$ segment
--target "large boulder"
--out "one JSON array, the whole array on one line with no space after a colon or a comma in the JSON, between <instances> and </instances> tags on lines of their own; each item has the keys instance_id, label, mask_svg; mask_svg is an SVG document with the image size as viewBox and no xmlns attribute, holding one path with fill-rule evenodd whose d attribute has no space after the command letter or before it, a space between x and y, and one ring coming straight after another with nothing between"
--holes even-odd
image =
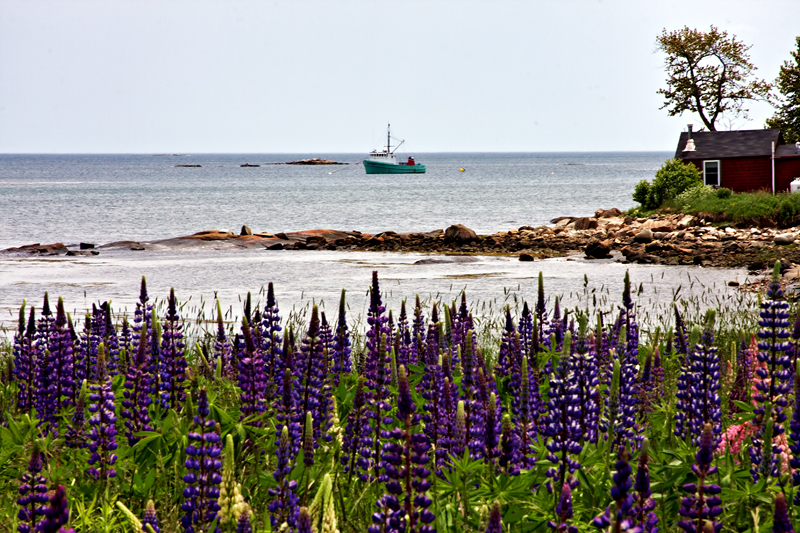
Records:
<instances>
[{"instance_id":1,"label":"large boulder","mask_svg":"<svg viewBox=\"0 0 800 533\"><path fill-rule=\"evenodd\" d=\"M618 217L623 213L617 208L612 208L610 209L598 209L595 213L595 218L605 218Z\"/></svg>"},{"instance_id":2,"label":"large boulder","mask_svg":"<svg viewBox=\"0 0 800 533\"><path fill-rule=\"evenodd\" d=\"M584 217L574 220L574 230L581 230L596 229L598 226L598 219L591 217Z\"/></svg>"},{"instance_id":3,"label":"large boulder","mask_svg":"<svg viewBox=\"0 0 800 533\"><path fill-rule=\"evenodd\" d=\"M586 246L585 251L586 256L592 258L596 258L601 259L610 257L610 252L612 248L612 240L604 240L602 241L596 241L591 243Z\"/></svg>"},{"instance_id":4,"label":"large boulder","mask_svg":"<svg viewBox=\"0 0 800 533\"><path fill-rule=\"evenodd\" d=\"M454 243L463 244L479 240L479 238L474 231L461 224L455 224L447 228L444 233L444 239L445 243Z\"/></svg>"},{"instance_id":5,"label":"large boulder","mask_svg":"<svg viewBox=\"0 0 800 533\"><path fill-rule=\"evenodd\" d=\"M782 233L784 234L779 234L775 236L773 240L776 245L788 245L794 243L796 237L794 233Z\"/></svg>"},{"instance_id":6,"label":"large boulder","mask_svg":"<svg viewBox=\"0 0 800 533\"><path fill-rule=\"evenodd\" d=\"M240 236L246 236L253 235L251 228L246 225L243 225L241 229Z\"/></svg>"},{"instance_id":7,"label":"large boulder","mask_svg":"<svg viewBox=\"0 0 800 533\"><path fill-rule=\"evenodd\" d=\"M647 228L643 228L634 238L635 242L644 243L648 243L652 242L654 238L652 229Z\"/></svg>"},{"instance_id":8,"label":"large boulder","mask_svg":"<svg viewBox=\"0 0 800 533\"><path fill-rule=\"evenodd\" d=\"M674 230L672 223L668 220L658 219L653 220L648 220L643 223L643 228L650 229L655 232L663 232L667 233Z\"/></svg>"}]
</instances>

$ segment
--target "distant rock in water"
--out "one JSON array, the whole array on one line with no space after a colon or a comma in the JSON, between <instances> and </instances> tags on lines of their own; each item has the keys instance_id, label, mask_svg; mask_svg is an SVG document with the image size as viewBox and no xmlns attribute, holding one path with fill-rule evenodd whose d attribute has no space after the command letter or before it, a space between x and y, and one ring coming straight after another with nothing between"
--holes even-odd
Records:
<instances>
[{"instance_id":1,"label":"distant rock in water","mask_svg":"<svg viewBox=\"0 0 800 533\"><path fill-rule=\"evenodd\" d=\"M240 167L259 167L262 165L257 164L253 164L245 163L246 164L241 164Z\"/></svg>"},{"instance_id":2,"label":"distant rock in water","mask_svg":"<svg viewBox=\"0 0 800 533\"><path fill-rule=\"evenodd\" d=\"M197 164L178 164L173 166L176 167L196 168L201 168L201 165Z\"/></svg>"},{"instance_id":3,"label":"distant rock in water","mask_svg":"<svg viewBox=\"0 0 800 533\"><path fill-rule=\"evenodd\" d=\"M295 165L344 165L349 163L338 162L326 159L316 158L312 158L310 159L306 159L294 161L286 162L286 164Z\"/></svg>"}]
</instances>

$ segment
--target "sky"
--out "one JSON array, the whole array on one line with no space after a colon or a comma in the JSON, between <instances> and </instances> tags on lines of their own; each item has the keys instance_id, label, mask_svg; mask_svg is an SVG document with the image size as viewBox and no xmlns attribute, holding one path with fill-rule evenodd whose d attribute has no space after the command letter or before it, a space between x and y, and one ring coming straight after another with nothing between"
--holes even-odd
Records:
<instances>
[{"instance_id":1,"label":"sky","mask_svg":"<svg viewBox=\"0 0 800 533\"><path fill-rule=\"evenodd\" d=\"M659 33L687 26L707 31L712 24L752 46L750 55L759 76L773 81L782 62L789 59L799 29L796 0L654 1L562 0L558 1L330 0L252 1L148 0L0 0L0 153L365 153L380 145L389 122L394 136L407 140L402 151L421 152L673 151L680 131L696 116L668 117L656 92L664 83L663 55L655 49ZM732 129L760 128L773 111L766 103L751 104L750 121L736 120Z\"/></svg>"}]
</instances>

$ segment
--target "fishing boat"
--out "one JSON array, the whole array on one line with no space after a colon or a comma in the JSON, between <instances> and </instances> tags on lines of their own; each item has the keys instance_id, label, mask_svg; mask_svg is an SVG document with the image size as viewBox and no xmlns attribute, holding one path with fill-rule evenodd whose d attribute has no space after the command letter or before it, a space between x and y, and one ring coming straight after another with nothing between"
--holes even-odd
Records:
<instances>
[{"instance_id":1,"label":"fishing boat","mask_svg":"<svg viewBox=\"0 0 800 533\"><path fill-rule=\"evenodd\" d=\"M407 161L403 162L398 162L394 152L405 142L401 140L392 150L390 128L387 126L387 144L385 149L371 151L368 157L363 163L367 174L394 174L417 173L426 173L426 165L416 163L413 156L409 156Z\"/></svg>"}]
</instances>

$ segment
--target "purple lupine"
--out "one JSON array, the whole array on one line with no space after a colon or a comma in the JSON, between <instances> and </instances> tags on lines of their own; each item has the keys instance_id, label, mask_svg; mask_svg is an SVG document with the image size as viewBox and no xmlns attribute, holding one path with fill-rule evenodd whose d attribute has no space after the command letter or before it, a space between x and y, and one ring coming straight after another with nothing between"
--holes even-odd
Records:
<instances>
[{"instance_id":1,"label":"purple lupine","mask_svg":"<svg viewBox=\"0 0 800 533\"><path fill-rule=\"evenodd\" d=\"M254 341L252 332L246 318L242 317L242 332L244 340L244 349L238 358L238 382L240 390L240 401L241 421L259 415L266 410L265 399L265 393L267 386L267 379L264 373L265 366L262 357L261 347ZM252 421L253 425L258 426L262 424L258 421Z\"/></svg>"},{"instance_id":2,"label":"purple lupine","mask_svg":"<svg viewBox=\"0 0 800 533\"><path fill-rule=\"evenodd\" d=\"M331 392L328 382L328 369L323 344L320 337L320 321L318 308L315 304L312 309L312 313L307 332L300 349L296 374L298 392L300 396L299 412L304 418L306 413L311 413L314 420L314 432L316 437L327 434L331 400L330 396Z\"/></svg>"},{"instance_id":3,"label":"purple lupine","mask_svg":"<svg viewBox=\"0 0 800 533\"><path fill-rule=\"evenodd\" d=\"M71 379L74 385L72 388L72 396L71 400L73 404L77 401L77 397L81 386L85 378L85 373L83 370L84 363L82 359L83 357L83 352L81 344L81 339L75 329L71 315L67 314L67 325L72 344L72 374Z\"/></svg>"},{"instance_id":4,"label":"purple lupine","mask_svg":"<svg viewBox=\"0 0 800 533\"><path fill-rule=\"evenodd\" d=\"M160 533L161 531L158 520L154 502L151 498L147 503L142 520L142 531L146 533L148 531L146 526L148 525L152 528L155 533Z\"/></svg>"},{"instance_id":5,"label":"purple lupine","mask_svg":"<svg viewBox=\"0 0 800 533\"><path fill-rule=\"evenodd\" d=\"M55 355L50 351L51 339L55 330L55 323L49 303L49 295L45 293L42 315L37 323L36 334L37 365L34 391L36 395L35 404L39 427L43 427L57 435L57 424L58 402L54 400L58 380L55 371L56 364Z\"/></svg>"},{"instance_id":6,"label":"purple lupine","mask_svg":"<svg viewBox=\"0 0 800 533\"><path fill-rule=\"evenodd\" d=\"M302 446L303 448L303 463L307 468L314 465L315 448L319 445L315 442L314 433L314 425L312 413L306 411L305 422L303 428ZM304 498L308 495L306 490Z\"/></svg>"},{"instance_id":7,"label":"purple lupine","mask_svg":"<svg viewBox=\"0 0 800 533\"><path fill-rule=\"evenodd\" d=\"M68 327L67 317L64 307L63 298L58 298L56 318L48 347L52 363L50 368L53 393L50 401L53 402L57 415L64 408L72 405L76 386L73 380L73 339Z\"/></svg>"},{"instance_id":8,"label":"purple lupine","mask_svg":"<svg viewBox=\"0 0 800 533\"><path fill-rule=\"evenodd\" d=\"M502 518L500 502L496 500L492 504L490 508L489 520L488 521L486 531L485 533L502 533Z\"/></svg>"},{"instance_id":9,"label":"purple lupine","mask_svg":"<svg viewBox=\"0 0 800 533\"><path fill-rule=\"evenodd\" d=\"M697 482L684 485L683 489L691 494L683 498L679 514L685 519L678 522L679 527L687 533L700 533L708 531L706 527L706 521L710 522L710 527L716 533L721 530L722 524L715 520L722 512L720 496L721 486L712 484L706 484L707 479L718 471L712 464L715 446L712 426L709 422L705 426L700 440L699 449L695 456L696 463L692 465L692 471L698 477Z\"/></svg>"},{"instance_id":10,"label":"purple lupine","mask_svg":"<svg viewBox=\"0 0 800 533\"><path fill-rule=\"evenodd\" d=\"M644 439L639 458L637 470L633 488L634 492L633 497L633 505L631 513L639 527L642 528L642 533L658 533L658 518L654 510L656 505L655 501L651 496L650 482L648 462L649 462L649 441Z\"/></svg>"},{"instance_id":11,"label":"purple lupine","mask_svg":"<svg viewBox=\"0 0 800 533\"><path fill-rule=\"evenodd\" d=\"M792 453L789 464L792 469L792 485L796 487L800 486L800 373L797 368L800 368L800 364L796 364L795 371L795 406L790 423L789 448ZM800 505L800 491L797 491L793 501L794 505Z\"/></svg>"},{"instance_id":12,"label":"purple lupine","mask_svg":"<svg viewBox=\"0 0 800 533\"><path fill-rule=\"evenodd\" d=\"M248 509L244 509L241 513L239 518L237 522L235 533L252 533L252 527L250 517L250 513Z\"/></svg>"},{"instance_id":13,"label":"purple lupine","mask_svg":"<svg viewBox=\"0 0 800 533\"><path fill-rule=\"evenodd\" d=\"M132 358L133 352L133 334L127 316L123 316L122 321L121 329L119 337L119 344L120 350L125 352L128 359Z\"/></svg>"},{"instance_id":14,"label":"purple lupine","mask_svg":"<svg viewBox=\"0 0 800 533\"><path fill-rule=\"evenodd\" d=\"M397 414L402 426L391 431L391 440L384 444L384 453L385 469L387 480L385 486L387 492L377 502L379 510L372 515L373 523L367 530L372 533L412 531L422 533L435 533L436 529L432 524L436 516L428 509L432 501L426 494L431 485L427 478L432 474L426 466L430 460L428 454L430 447L427 437L422 433L413 433L412 428L418 424L420 419L412 398L405 367L401 365L398 370Z\"/></svg>"},{"instance_id":15,"label":"purple lupine","mask_svg":"<svg viewBox=\"0 0 800 533\"><path fill-rule=\"evenodd\" d=\"M623 324L620 329L617 338L617 347L614 362L614 374L617 379L616 386L609 387L606 403L606 418L600 423L600 428L607 433L607 438L612 438L612 450L630 441L640 441L642 437L641 433L637 430L636 417L636 406L638 402L637 384L637 365L638 361L627 352L626 328ZM611 406L612 395L616 394L616 405Z\"/></svg>"},{"instance_id":16,"label":"purple lupine","mask_svg":"<svg viewBox=\"0 0 800 533\"><path fill-rule=\"evenodd\" d=\"M502 473L512 476L519 475L520 471L518 465L523 463L524 459L520 450L519 437L515 434L509 413L503 416L503 427L500 439L500 456L498 461Z\"/></svg>"},{"instance_id":17,"label":"purple lupine","mask_svg":"<svg viewBox=\"0 0 800 533\"><path fill-rule=\"evenodd\" d=\"M545 327L548 323L547 312L545 301L544 285L542 272L540 270L538 278L538 287L537 302L535 310L536 318L537 332L534 333L537 337L537 342L539 346L543 345L545 341Z\"/></svg>"},{"instance_id":18,"label":"purple lupine","mask_svg":"<svg viewBox=\"0 0 800 533\"><path fill-rule=\"evenodd\" d=\"M281 318L275 296L272 282L268 283L267 299L262 320L262 327L264 331L264 344L263 357L268 369L267 380L267 389L264 396L270 404L277 396L282 378L283 364L283 354L281 333L282 328L280 324Z\"/></svg>"},{"instance_id":19,"label":"purple lupine","mask_svg":"<svg viewBox=\"0 0 800 533\"><path fill-rule=\"evenodd\" d=\"M496 459L500 457L501 451L499 447L502 424L502 413L495 393L492 392L484 410L484 417L483 434L484 438L482 455L488 463L493 464Z\"/></svg>"},{"instance_id":20,"label":"purple lupine","mask_svg":"<svg viewBox=\"0 0 800 533\"><path fill-rule=\"evenodd\" d=\"M434 459L436 467L440 453L439 437L443 432L443 427L446 423L440 400L442 397L442 391L444 387L445 378L441 365L437 360L437 364L428 364L424 366L424 373L418 387L422 397L425 401L423 408L424 413L422 419L425 424L424 431L428 437L429 441L436 451L437 455Z\"/></svg>"},{"instance_id":21,"label":"purple lupine","mask_svg":"<svg viewBox=\"0 0 800 533\"><path fill-rule=\"evenodd\" d=\"M538 381L533 373L529 370L528 359L526 354L523 358L519 373L519 389L514 387L515 382L512 375L512 382L511 389L514 393L512 399L512 410L514 415L515 427L514 435L519 445L519 457L520 461L517 466L528 469L533 468L537 457L532 455L534 442L538 431L537 422L540 400L538 393ZM520 343L518 334L515 338L515 344Z\"/></svg>"},{"instance_id":22,"label":"purple lupine","mask_svg":"<svg viewBox=\"0 0 800 533\"><path fill-rule=\"evenodd\" d=\"M95 374L98 384L91 385L89 398L90 404L88 409L91 415L88 421L92 428L89 433L89 441L88 448L91 454L87 463L89 467L87 473L96 480L105 480L116 476L116 471L113 467L117 459L117 455L113 452L117 449L116 434L115 396L112 390L112 382L107 372L105 364L105 346L101 343L98 347L98 353Z\"/></svg>"},{"instance_id":23,"label":"purple lupine","mask_svg":"<svg viewBox=\"0 0 800 533\"><path fill-rule=\"evenodd\" d=\"M216 303L217 311L217 329L212 360L215 365L221 365L222 374L229 377L234 374L231 344L227 337L220 303L218 299Z\"/></svg>"},{"instance_id":24,"label":"purple lupine","mask_svg":"<svg viewBox=\"0 0 800 533\"><path fill-rule=\"evenodd\" d=\"M124 386L121 417L125 419L126 435L130 447L132 447L141 439L135 434L142 431L153 431L150 424L149 407L152 402L151 395L155 392L154 381L148 370L146 355L146 347L148 343L146 328L141 328L140 336L136 354L128 366Z\"/></svg>"},{"instance_id":25,"label":"purple lupine","mask_svg":"<svg viewBox=\"0 0 800 533\"><path fill-rule=\"evenodd\" d=\"M101 305L101 319L103 322L103 341L106 347L107 367L110 375L114 376L118 373L120 349L119 340L112 320L112 316L110 302L103 302Z\"/></svg>"},{"instance_id":26,"label":"purple lupine","mask_svg":"<svg viewBox=\"0 0 800 533\"><path fill-rule=\"evenodd\" d=\"M622 311L624 315L624 323L626 330L626 355L638 361L639 333L638 324L636 320L635 305L631 297L631 289L629 272L626 270L624 279L623 298L623 307Z\"/></svg>"},{"instance_id":27,"label":"purple lupine","mask_svg":"<svg viewBox=\"0 0 800 533\"><path fill-rule=\"evenodd\" d=\"M18 357L15 361L15 369L18 387L17 406L19 410L29 412L35 407L38 358L40 355L35 340L36 327L35 318L35 309L31 307L27 326L21 339Z\"/></svg>"},{"instance_id":28,"label":"purple lupine","mask_svg":"<svg viewBox=\"0 0 800 533\"><path fill-rule=\"evenodd\" d=\"M299 512L298 505L299 499L295 494L297 482L289 479L293 467L292 463L293 457L291 450L290 435L287 427L283 426L277 443L276 458L276 470L273 475L278 487L267 490L269 494L274 500L269 503L270 519L272 529L276 530L286 523L289 529L293 530L297 525Z\"/></svg>"},{"instance_id":29,"label":"purple lupine","mask_svg":"<svg viewBox=\"0 0 800 533\"><path fill-rule=\"evenodd\" d=\"M43 507L45 518L40 521L36 529L37 533L74 533L72 529L66 530L65 527L69 521L69 507L66 494L66 490L63 485L59 485L52 493L49 499L49 504Z\"/></svg>"},{"instance_id":30,"label":"purple lupine","mask_svg":"<svg viewBox=\"0 0 800 533\"><path fill-rule=\"evenodd\" d=\"M407 366L410 364L411 348L412 343L411 334L408 323L408 317L406 309L406 301L402 300L400 314L397 326L397 334L395 337L395 349L397 357L397 364Z\"/></svg>"},{"instance_id":31,"label":"purple lupine","mask_svg":"<svg viewBox=\"0 0 800 533\"><path fill-rule=\"evenodd\" d=\"M13 374L18 384L18 399L17 408L21 411L28 410L24 404L26 393L26 388L30 386L28 379L29 368L31 365L30 357L31 355L29 347L26 342L26 320L25 311L26 303L24 299L19 312L18 327L13 339L13 343L12 352L14 361L13 368Z\"/></svg>"},{"instance_id":32,"label":"purple lupine","mask_svg":"<svg viewBox=\"0 0 800 533\"><path fill-rule=\"evenodd\" d=\"M751 373L749 352L746 340L742 338L737 354L736 367L736 373L733 385L729 394L729 403L728 407L729 413L736 413L742 410L736 405L736 401L746 402L748 398L748 390L750 386Z\"/></svg>"},{"instance_id":33,"label":"purple lupine","mask_svg":"<svg viewBox=\"0 0 800 533\"><path fill-rule=\"evenodd\" d=\"M538 337L534 331L534 318L529 309L527 302L523 302L523 307L520 318L518 329L520 334L521 348L521 354L528 356L531 360L540 350L540 346L538 343Z\"/></svg>"},{"instance_id":34,"label":"purple lupine","mask_svg":"<svg viewBox=\"0 0 800 533\"><path fill-rule=\"evenodd\" d=\"M566 484L577 487L577 480L573 480L571 474L581 466L571 455L577 456L583 448L579 441L581 436L579 423L573 415L580 401L576 388L569 376L571 338L568 333L564 342L564 351L555 372L550 378L549 401L548 406L549 412L543 423L543 434L548 437L546 447L549 452L547 458L558 466L548 469L547 476L550 480L547 487L552 490L554 482L556 487Z\"/></svg>"},{"instance_id":35,"label":"purple lupine","mask_svg":"<svg viewBox=\"0 0 800 533\"><path fill-rule=\"evenodd\" d=\"M41 473L43 466L42 457L37 445L35 444L27 470L21 477L22 485L18 488L19 497L16 502L20 507L18 514L19 522L16 530L20 533L30 533L37 530L37 526L45 511L44 505L48 500L48 490L45 477Z\"/></svg>"},{"instance_id":36,"label":"purple lupine","mask_svg":"<svg viewBox=\"0 0 800 533\"><path fill-rule=\"evenodd\" d=\"M575 353L571 358L571 372L578 397L579 424L581 432L581 438L583 442L597 443L598 434L599 412L599 384L596 354L587 338L588 317L582 313L579 317L579 332L575 344Z\"/></svg>"},{"instance_id":37,"label":"purple lupine","mask_svg":"<svg viewBox=\"0 0 800 533\"><path fill-rule=\"evenodd\" d=\"M218 503L219 495L219 485L222 479L220 473L222 465L220 458L221 451L220 438L215 422L210 415L210 408L205 388L201 388L198 393L196 414L193 418L193 430L188 435L189 443L186 447L186 456L185 467L187 471L183 479L187 486L183 492L185 500L181 507L184 512L181 522L186 533L204 532L213 533L222 531L217 527L212 531L206 528L216 519L220 507Z\"/></svg>"},{"instance_id":38,"label":"purple lupine","mask_svg":"<svg viewBox=\"0 0 800 533\"><path fill-rule=\"evenodd\" d=\"M417 293L415 302L414 317L411 330L412 340L412 345L410 357L411 364L420 364L425 359L425 340L426 330L424 318L419 296Z\"/></svg>"},{"instance_id":39,"label":"purple lupine","mask_svg":"<svg viewBox=\"0 0 800 533\"><path fill-rule=\"evenodd\" d=\"M465 408L464 400L459 400L457 405L456 414L453 426L453 433L452 442L450 446L451 455L456 458L460 458L464 454L467 449L467 437L468 435L467 430Z\"/></svg>"},{"instance_id":40,"label":"purple lupine","mask_svg":"<svg viewBox=\"0 0 800 533\"><path fill-rule=\"evenodd\" d=\"M697 443L706 423L711 423L716 445L720 443L722 430L721 421L721 400L718 392L721 387L720 382L720 367L717 349L713 344L714 311L709 309L705 329L702 335L701 342L695 345L688 357L690 371L688 392L689 398L689 408L693 411L689 422L691 434ZM697 336L696 332L693 337Z\"/></svg>"},{"instance_id":41,"label":"purple lupine","mask_svg":"<svg viewBox=\"0 0 800 533\"><path fill-rule=\"evenodd\" d=\"M147 337L154 340L153 329L153 304L149 302L149 297L147 291L145 276L142 276L140 291L139 300L136 304L136 308L134 312L134 318L132 340L132 350L137 352L141 329L147 329ZM148 344L146 354L151 373L155 376L158 368L158 361L154 359L154 355L151 351L151 345Z\"/></svg>"},{"instance_id":42,"label":"purple lupine","mask_svg":"<svg viewBox=\"0 0 800 533\"><path fill-rule=\"evenodd\" d=\"M345 472L349 473L349 479L351 479L357 468L360 472L359 477L364 481L368 480L369 459L372 441L370 435L372 430L366 413L364 383L364 376L359 376L352 408L348 415L347 423L344 430L341 461Z\"/></svg>"},{"instance_id":43,"label":"purple lupine","mask_svg":"<svg viewBox=\"0 0 800 533\"><path fill-rule=\"evenodd\" d=\"M775 498L775 507L774 511L772 533L794 533L794 530L788 515L787 504L785 496L779 491Z\"/></svg>"},{"instance_id":44,"label":"purple lupine","mask_svg":"<svg viewBox=\"0 0 800 533\"><path fill-rule=\"evenodd\" d=\"M345 290L342 289L339 305L337 324L334 343L333 373L334 385L338 386L339 381L341 374L350 373L352 369L351 356L351 340L346 318Z\"/></svg>"},{"instance_id":45,"label":"purple lupine","mask_svg":"<svg viewBox=\"0 0 800 533\"><path fill-rule=\"evenodd\" d=\"M371 471L373 476L379 480L384 481L381 472L383 465L381 457L382 449L382 440L388 433L382 428L391 424L393 420L389 414L392 408L388 401L390 394L388 388L391 378L388 366L390 361L387 351L387 335L383 334L378 345L378 355L372 368L365 374L367 387L373 386L372 395L368 400L371 408L366 415L373 420L373 440L371 456Z\"/></svg>"},{"instance_id":46,"label":"purple lupine","mask_svg":"<svg viewBox=\"0 0 800 533\"><path fill-rule=\"evenodd\" d=\"M561 316L560 303L560 298L556 295L554 302L554 306L552 318L550 320L550 326L546 332L545 343L550 350L555 350L559 351L562 349L566 328ZM564 314L564 319L566 319L568 315ZM549 371L545 371L546 373L550 373ZM548 360L548 365L551 364Z\"/></svg>"},{"instance_id":47,"label":"purple lupine","mask_svg":"<svg viewBox=\"0 0 800 533\"><path fill-rule=\"evenodd\" d=\"M161 404L163 409L173 409L180 411L185 400L184 383L186 376L187 363L185 358L183 336L183 325L178 310L174 289L171 289L162 332L160 361L161 391Z\"/></svg>"},{"instance_id":48,"label":"purple lupine","mask_svg":"<svg viewBox=\"0 0 800 533\"><path fill-rule=\"evenodd\" d=\"M631 479L632 470L629 463L629 455L625 446L620 446L618 453L617 460L614 465L615 472L612 477L611 496L613 504L607 508L603 514L595 518L592 523L596 527L605 528L613 523L615 532L631 529L626 522L630 523L629 517L633 504L633 498L630 492L632 485Z\"/></svg>"},{"instance_id":49,"label":"purple lupine","mask_svg":"<svg viewBox=\"0 0 800 533\"><path fill-rule=\"evenodd\" d=\"M285 368L280 390L281 396L277 399L275 431L279 431L286 426L289 433L291 445L289 452L289 460L293 460L299 451L299 444L302 434L302 428L299 422L301 416L298 410L299 399L294 385L295 381L290 368ZM291 355L291 349L288 349L284 352Z\"/></svg>"},{"instance_id":50,"label":"purple lupine","mask_svg":"<svg viewBox=\"0 0 800 533\"><path fill-rule=\"evenodd\" d=\"M577 527L568 525L567 521L573 517L572 498L572 491L569 483L564 483L561 488L560 498L555 509L555 513L557 521L548 521L547 526L558 533L578 533Z\"/></svg>"},{"instance_id":51,"label":"purple lupine","mask_svg":"<svg viewBox=\"0 0 800 533\"><path fill-rule=\"evenodd\" d=\"M790 348L788 328L790 324L789 319L788 304L783 298L783 292L780 286L780 261L776 261L772 281L767 292L767 299L761 303L758 337L759 351L756 358L765 365L755 370L760 379L756 384L757 392L754 396L757 405L754 411L758 429L752 440L750 451L754 483L759 477L759 467L762 463L765 455L762 449L766 447L764 431L767 422L766 404L771 405L771 414L773 421L773 437L783 434L786 415L783 410L788 404L787 397L791 387L788 381L791 374L789 366L791 361L786 352ZM773 468L766 473L777 476L777 455L782 451L779 446L775 453Z\"/></svg>"},{"instance_id":52,"label":"purple lupine","mask_svg":"<svg viewBox=\"0 0 800 533\"><path fill-rule=\"evenodd\" d=\"M509 375L514 365L515 354L512 353L514 340L517 335L512 319L509 306L506 306L505 319L505 326L502 333L500 346L496 364L494 368L495 374L501 377L505 377Z\"/></svg>"}]
</instances>

